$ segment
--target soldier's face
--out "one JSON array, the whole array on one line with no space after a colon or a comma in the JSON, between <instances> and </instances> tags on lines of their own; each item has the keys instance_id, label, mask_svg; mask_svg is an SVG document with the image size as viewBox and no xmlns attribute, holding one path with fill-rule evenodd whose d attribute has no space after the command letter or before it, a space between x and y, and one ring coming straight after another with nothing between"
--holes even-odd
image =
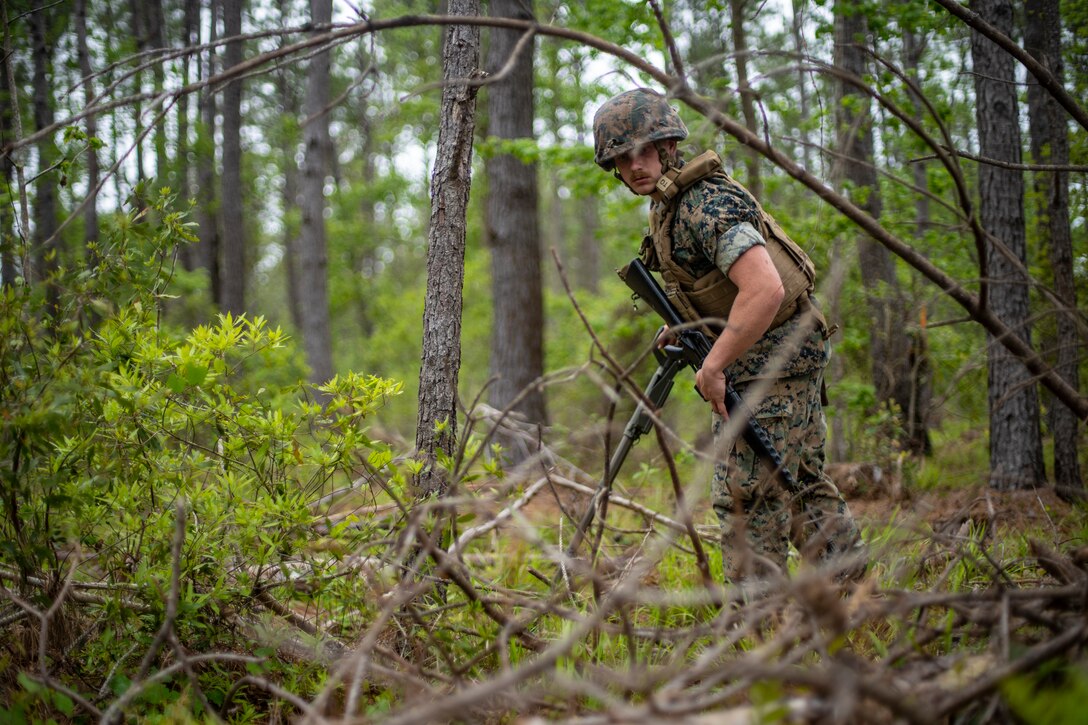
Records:
<instances>
[{"instance_id":1,"label":"soldier's face","mask_svg":"<svg viewBox=\"0 0 1088 725\"><path fill-rule=\"evenodd\" d=\"M639 195L647 195L653 192L659 179L663 172L660 157L656 145L649 144L637 148L623 155L616 158L616 167L621 177L634 192ZM665 144L676 144L670 140Z\"/></svg>"}]
</instances>

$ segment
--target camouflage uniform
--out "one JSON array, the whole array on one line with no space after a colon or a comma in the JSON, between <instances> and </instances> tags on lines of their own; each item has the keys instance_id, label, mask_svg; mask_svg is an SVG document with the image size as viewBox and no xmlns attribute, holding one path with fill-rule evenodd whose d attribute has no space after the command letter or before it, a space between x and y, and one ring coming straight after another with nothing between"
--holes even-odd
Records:
<instances>
[{"instance_id":1,"label":"camouflage uniform","mask_svg":"<svg viewBox=\"0 0 1088 725\"><path fill-rule=\"evenodd\" d=\"M712 482L712 503L721 525L725 576L733 579L774 567L784 571L790 539L803 552L825 557L841 552L853 552L860 544L859 533L844 499L824 471L825 420L821 402L821 380L831 352L821 328L802 331L803 315L800 311L766 334L725 370L728 377L745 400L754 399L747 391L769 385L765 392L755 394L753 416L765 428L802 490L796 497L785 492L738 433L726 459L717 461ZM723 182L722 177L711 177L697 183L679 198L670 236L672 260L694 277L702 277L716 267L725 275L740 256L754 246L767 244L759 232L758 206L741 187ZM720 451L728 441L719 440L727 428L720 416L714 415L713 428ZM784 348L793 341L796 350L783 355ZM652 206L651 217L662 216Z\"/></svg>"},{"instance_id":2,"label":"camouflage uniform","mask_svg":"<svg viewBox=\"0 0 1088 725\"><path fill-rule=\"evenodd\" d=\"M821 402L821 381L831 352L821 327L802 331L805 318L801 310L770 330L724 372L752 408L753 417L765 427L802 491L793 497L781 487L741 436L715 414L712 425L719 454L712 481L712 504L720 520L725 577L732 579L777 569L784 572L790 540L805 554L826 558L841 553L854 554L861 545L860 535L844 499L824 471L825 420ZM673 263L698 280L718 269L726 277L732 264L754 245L767 245L760 231L760 208L747 191L720 172L698 181L672 201L655 200L651 205L651 224L671 218L671 229L652 229L646 243L663 234ZM617 157L651 141L686 137L686 128L660 96L640 89L617 96L600 109L594 122L597 163L609 171ZM675 214L665 214L665 204L676 204Z\"/></svg>"}]
</instances>

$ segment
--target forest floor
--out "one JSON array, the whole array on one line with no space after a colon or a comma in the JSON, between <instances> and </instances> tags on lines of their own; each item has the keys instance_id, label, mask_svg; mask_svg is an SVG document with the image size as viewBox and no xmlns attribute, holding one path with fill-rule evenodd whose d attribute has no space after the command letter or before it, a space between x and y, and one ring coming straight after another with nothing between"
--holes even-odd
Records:
<instances>
[{"instance_id":1,"label":"forest floor","mask_svg":"<svg viewBox=\"0 0 1088 725\"><path fill-rule=\"evenodd\" d=\"M968 529L985 527L990 538L1000 539L1006 536L1043 539L1049 546L1060 548L1088 546L1088 529L1083 507L1063 501L1052 488L1001 491L989 487L984 481L926 488L901 484L896 475L882 476L879 467L869 464L829 464L828 473L847 500L854 515L863 527L872 531L881 531L891 527L914 531L923 535L928 532L950 535L965 534ZM555 521L560 515L560 504L570 513L580 514L589 498L585 495L563 490L558 497L541 490L523 511L536 522ZM661 505L661 491L645 496L650 484L635 487L617 487L616 494L647 505L669 517L671 505ZM717 527L707 495L699 495L694 507L694 519L701 530ZM652 485L669 486L664 481Z\"/></svg>"},{"instance_id":2,"label":"forest floor","mask_svg":"<svg viewBox=\"0 0 1088 725\"><path fill-rule=\"evenodd\" d=\"M828 471L846 497L855 516L871 531L881 531L893 527L912 530L925 536L928 532L964 539L985 530L988 541L1038 540L1055 549L1078 548L1087 545L1084 508L1061 499L1052 487L1007 491L994 490L983 480L939 487L901 486L895 481L883 486L875 485L864 476L858 476L853 466L832 464Z\"/></svg>"}]
</instances>

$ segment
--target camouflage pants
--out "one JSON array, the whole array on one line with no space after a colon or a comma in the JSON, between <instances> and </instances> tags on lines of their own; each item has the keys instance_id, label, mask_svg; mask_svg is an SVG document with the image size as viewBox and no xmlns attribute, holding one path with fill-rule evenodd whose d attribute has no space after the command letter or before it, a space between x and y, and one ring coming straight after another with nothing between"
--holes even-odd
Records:
<instances>
[{"instance_id":1,"label":"camouflage pants","mask_svg":"<svg viewBox=\"0 0 1088 725\"><path fill-rule=\"evenodd\" d=\"M855 576L864 568L860 534L846 502L824 470L826 425L820 397L821 369L811 374L775 380L760 401L748 402L756 420L763 425L801 489L799 494L787 493L738 433L726 457L719 454L712 482L712 502L721 526L724 573L727 580L736 581L744 577L778 571L784 573L790 541L808 560L826 561L834 566L836 555L850 555L852 566L847 568L844 576ZM723 438L733 434L732 426L715 414L713 429L719 453L732 441ZM758 386L755 381L736 387L747 402L746 389Z\"/></svg>"}]
</instances>

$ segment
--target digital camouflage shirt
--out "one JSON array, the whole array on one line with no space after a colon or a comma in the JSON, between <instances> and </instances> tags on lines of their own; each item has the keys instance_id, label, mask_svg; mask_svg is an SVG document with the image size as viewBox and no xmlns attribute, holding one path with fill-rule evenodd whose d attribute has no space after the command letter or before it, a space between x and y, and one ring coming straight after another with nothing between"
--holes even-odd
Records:
<instances>
[{"instance_id":1,"label":"digital camouflage shirt","mask_svg":"<svg viewBox=\"0 0 1088 725\"><path fill-rule=\"evenodd\" d=\"M672 203L678 204L671 233L671 253L673 261L698 279L716 267L727 276L732 265L742 254L756 245L767 245L759 231L760 223L756 202L743 189L727 184L724 176L711 176L696 183ZM798 334L802 317L799 312L777 327L768 331L745 353L726 369L726 373L735 384L762 377L786 377L814 372L827 364L829 351L820 329ZM665 215L651 213L651 217L661 218Z\"/></svg>"}]
</instances>

